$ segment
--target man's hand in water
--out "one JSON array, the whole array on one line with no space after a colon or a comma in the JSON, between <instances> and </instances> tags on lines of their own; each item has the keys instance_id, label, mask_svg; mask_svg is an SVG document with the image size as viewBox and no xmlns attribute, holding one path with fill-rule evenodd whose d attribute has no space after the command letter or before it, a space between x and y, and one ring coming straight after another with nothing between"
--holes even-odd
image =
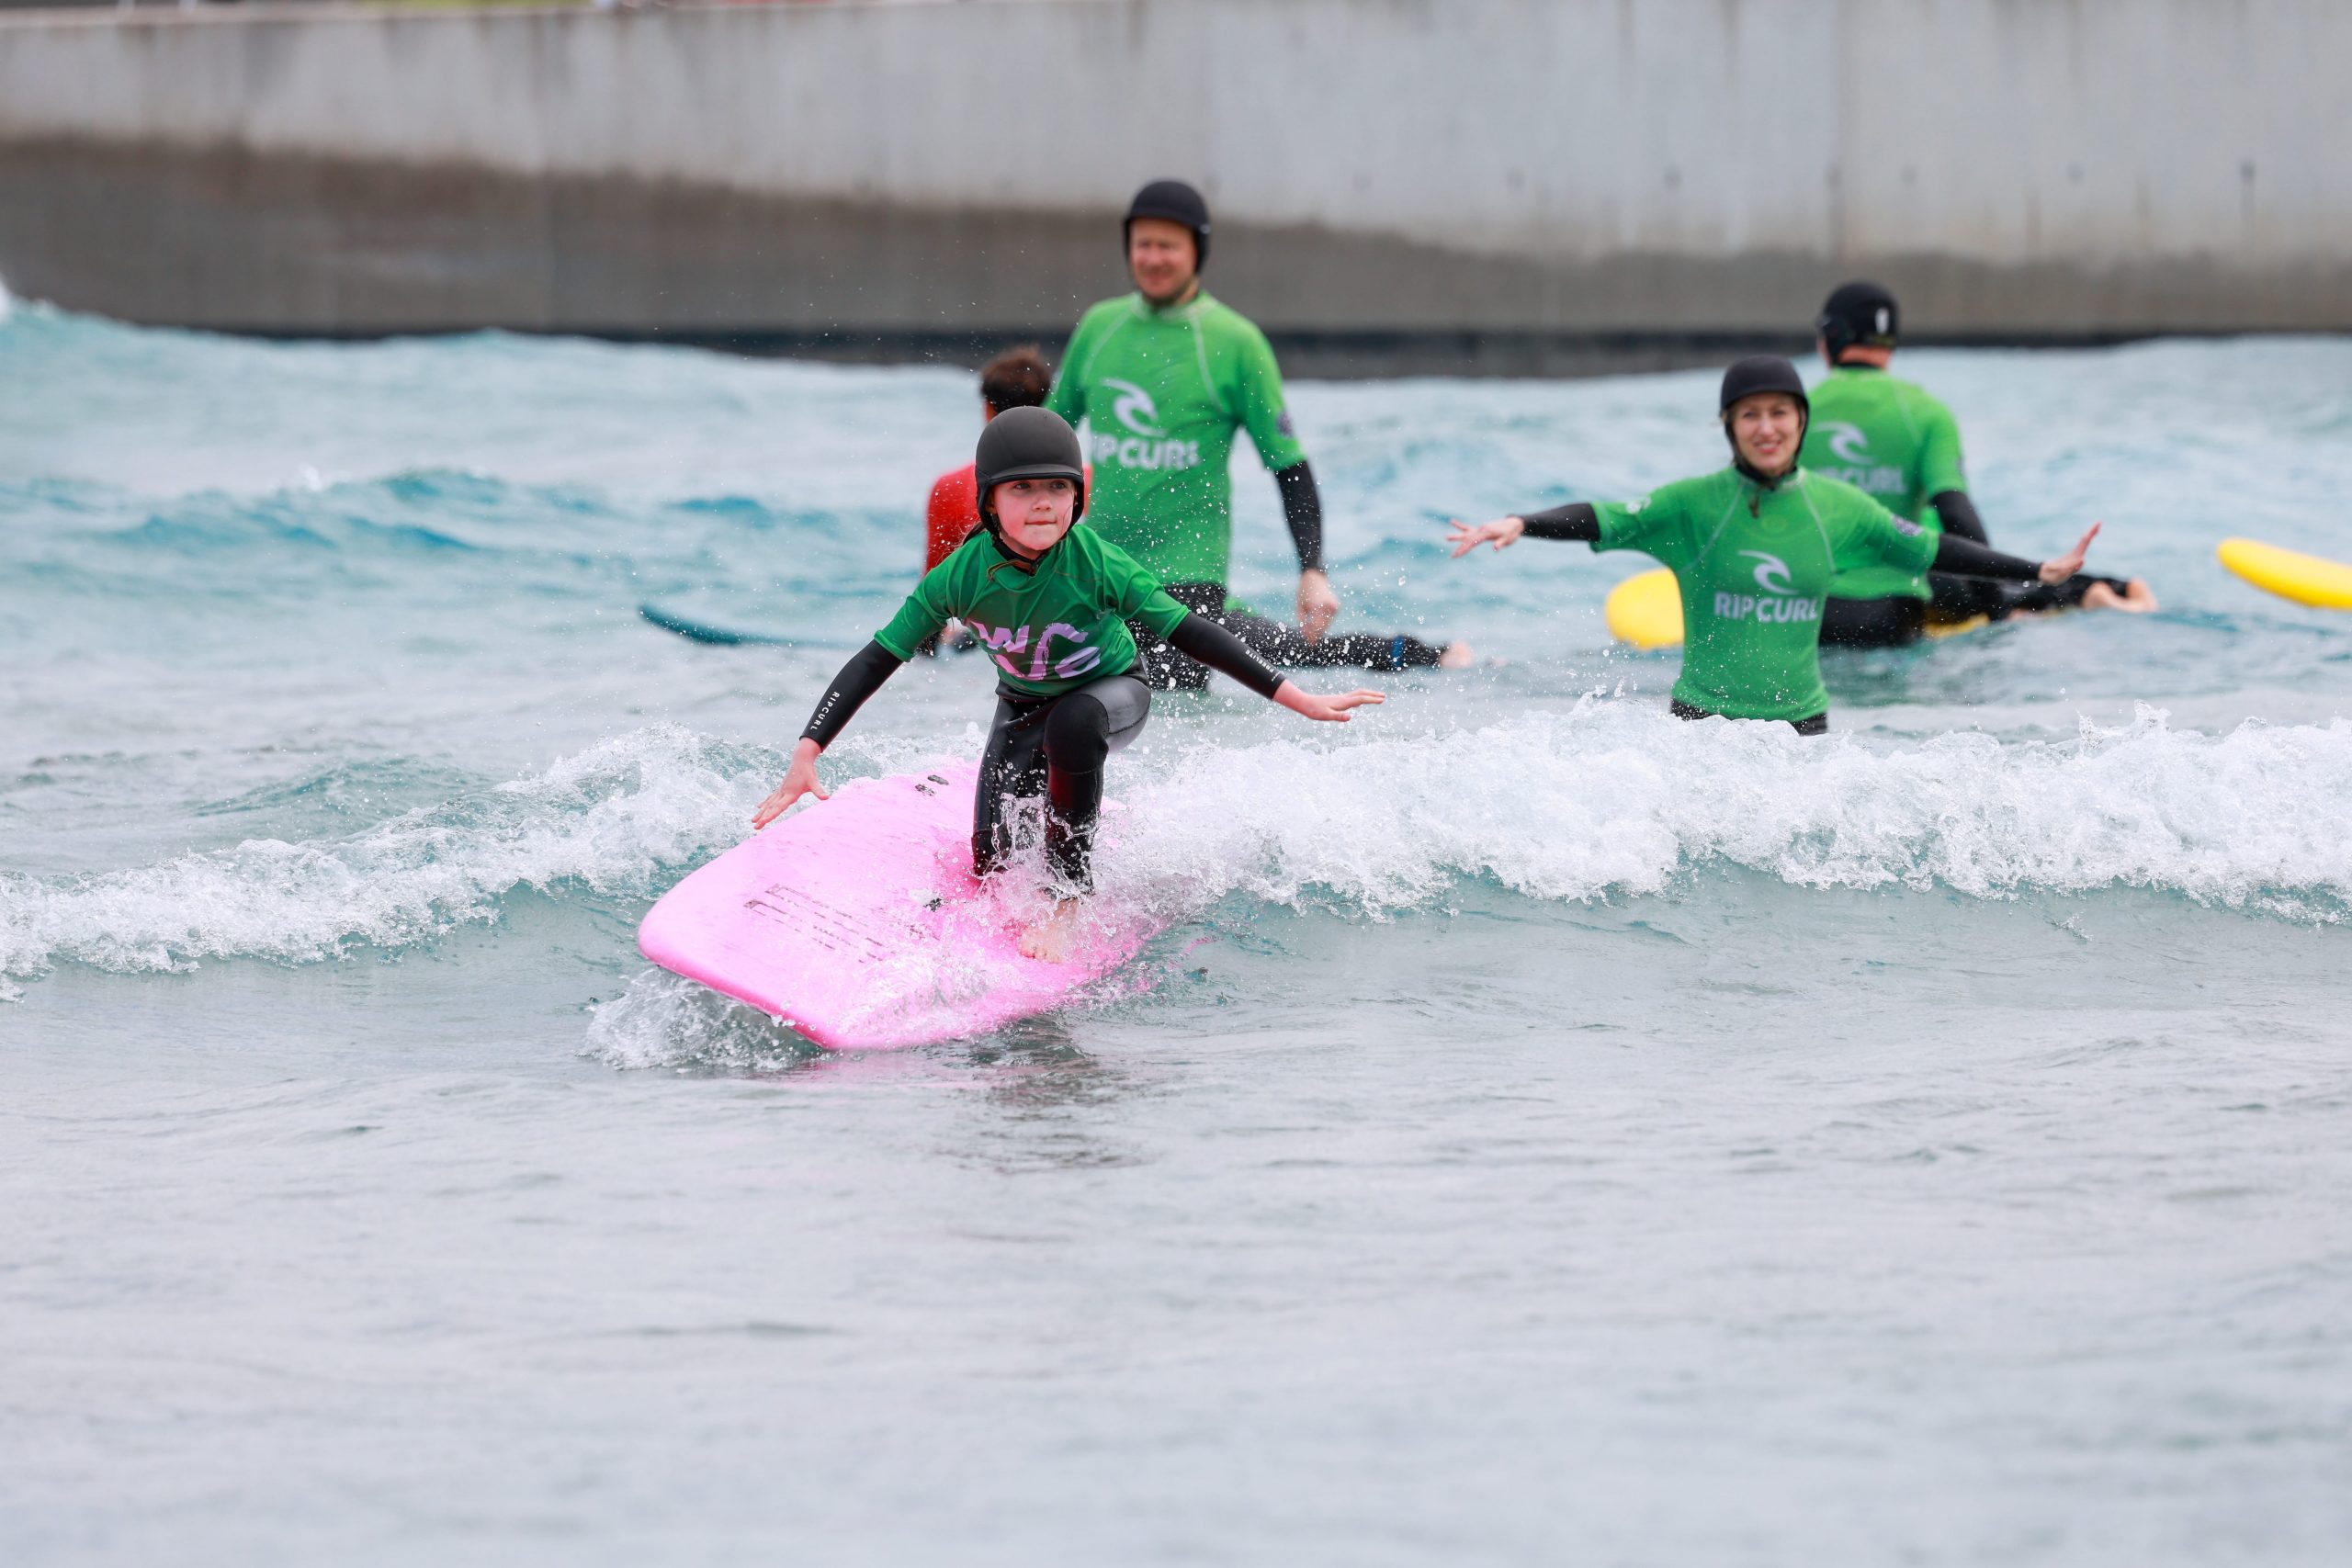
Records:
<instances>
[{"instance_id":1,"label":"man's hand in water","mask_svg":"<svg viewBox=\"0 0 2352 1568\"><path fill-rule=\"evenodd\" d=\"M791 763L783 781L757 809L752 819L755 831L765 828L804 795L813 795L820 801L831 797L820 781L816 762L820 750L814 740L803 737L796 747Z\"/></svg>"},{"instance_id":2,"label":"man's hand in water","mask_svg":"<svg viewBox=\"0 0 2352 1568\"><path fill-rule=\"evenodd\" d=\"M2104 525L2096 521L2068 554L2043 562L2040 570L2040 578L2044 584L2054 585L2064 582L2082 570L2089 547Z\"/></svg>"},{"instance_id":3,"label":"man's hand in water","mask_svg":"<svg viewBox=\"0 0 2352 1568\"><path fill-rule=\"evenodd\" d=\"M1385 695L1376 690L1360 689L1344 694L1328 697L1305 692L1286 679L1273 694L1272 701L1307 718L1326 722L1350 722L1351 709L1364 705L1375 705L1385 702Z\"/></svg>"},{"instance_id":4,"label":"man's hand in water","mask_svg":"<svg viewBox=\"0 0 2352 1568\"><path fill-rule=\"evenodd\" d=\"M1298 623L1305 639L1310 644L1318 643L1340 609L1340 601L1325 572L1317 569L1301 572L1296 601Z\"/></svg>"},{"instance_id":5,"label":"man's hand in water","mask_svg":"<svg viewBox=\"0 0 2352 1568\"><path fill-rule=\"evenodd\" d=\"M1453 558L1458 558L1483 544L1491 543L1495 549L1499 550L1516 542L1524 532L1525 523L1521 517L1510 515L1474 527L1453 519L1446 542L1453 546Z\"/></svg>"}]
</instances>

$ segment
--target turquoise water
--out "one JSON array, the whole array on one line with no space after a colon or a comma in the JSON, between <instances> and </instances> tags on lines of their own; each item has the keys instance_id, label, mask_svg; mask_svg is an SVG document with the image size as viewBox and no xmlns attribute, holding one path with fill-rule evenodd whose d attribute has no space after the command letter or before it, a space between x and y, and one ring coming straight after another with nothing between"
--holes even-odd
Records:
<instances>
[{"instance_id":1,"label":"turquoise water","mask_svg":"<svg viewBox=\"0 0 2352 1568\"><path fill-rule=\"evenodd\" d=\"M2211 563L2228 533L2352 557L2352 342L2261 340L2058 354L1906 353L1902 367L1955 405L1996 541L2040 555L2104 516L2095 563L2153 579L2161 615L2076 617L1829 663L1837 733L1825 741L1664 718L1672 660L1611 650L1600 603L1641 560L1539 544L1451 564L1437 544L1445 518L1643 488L1718 462L1709 377L1298 386L1351 623L1466 636L1502 666L1388 679L1390 705L1345 730L1308 727L1231 691L1167 700L1113 779L1125 809L1104 887L1172 922L1123 987L995 1037L875 1057L827 1057L634 957L633 924L663 888L738 838L827 674L907 586L930 477L967 457L977 418L967 377L499 337L360 346L279 346L125 328L17 303L0 326L0 1554L12 1562L2339 1562L2352 1538L2352 622L2262 597ZM843 777L974 749L989 705L981 669L952 660L902 672L829 761ZM1272 486L1243 458L1238 588L1271 607L1287 595ZM787 649L693 646L639 619L642 601L798 641Z\"/></svg>"}]
</instances>

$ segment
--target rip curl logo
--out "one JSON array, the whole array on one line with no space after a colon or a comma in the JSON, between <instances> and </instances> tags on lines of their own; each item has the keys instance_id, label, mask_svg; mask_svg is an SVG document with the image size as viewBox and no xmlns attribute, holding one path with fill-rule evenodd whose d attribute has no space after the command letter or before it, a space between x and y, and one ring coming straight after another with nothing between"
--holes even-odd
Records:
<instances>
[{"instance_id":1,"label":"rip curl logo","mask_svg":"<svg viewBox=\"0 0 2352 1568\"><path fill-rule=\"evenodd\" d=\"M1828 449L1839 466L1819 467L1816 471L1880 497L1903 496L1908 486L1901 467L1874 462L1865 433L1857 425L1841 422L1823 422L1818 428L1825 434Z\"/></svg>"},{"instance_id":2,"label":"rip curl logo","mask_svg":"<svg viewBox=\"0 0 2352 1568\"><path fill-rule=\"evenodd\" d=\"M1849 464L1866 464L1871 461L1865 434L1859 426L1850 423L1829 422L1821 426L1827 435L1827 444L1832 453L1839 461Z\"/></svg>"},{"instance_id":3,"label":"rip curl logo","mask_svg":"<svg viewBox=\"0 0 2352 1568\"><path fill-rule=\"evenodd\" d=\"M1754 560L1753 577L1761 592L1756 596L1718 591L1714 595L1713 611L1719 619L1733 621L1753 620L1760 624L1789 624L1818 621L1824 600L1800 594L1791 580L1791 570L1782 558L1764 551L1741 551L1742 557Z\"/></svg>"},{"instance_id":4,"label":"rip curl logo","mask_svg":"<svg viewBox=\"0 0 2352 1568\"><path fill-rule=\"evenodd\" d=\"M993 628L968 618L965 623L987 648L993 661L1009 675L1038 682L1049 678L1067 679L1086 673L1101 662L1101 649L1084 645L1048 664L1050 645L1057 638L1067 643L1085 644L1088 637L1081 629L1065 623L1052 623L1037 635L1033 652L1031 648L1032 627ZM1025 668L1017 660L1024 652L1031 655Z\"/></svg>"},{"instance_id":5,"label":"rip curl logo","mask_svg":"<svg viewBox=\"0 0 2352 1568\"><path fill-rule=\"evenodd\" d=\"M1130 381L1105 377L1102 385L1117 393L1111 402L1111 414L1132 434L1124 437L1111 431L1095 431L1091 446L1096 463L1145 470L1184 470L1199 466L1202 460L1198 442L1168 437L1160 426L1156 403L1147 389Z\"/></svg>"},{"instance_id":6,"label":"rip curl logo","mask_svg":"<svg viewBox=\"0 0 2352 1568\"><path fill-rule=\"evenodd\" d=\"M1758 562L1752 572L1759 589L1769 593L1786 594L1794 592L1789 578L1790 568L1777 556L1759 551L1741 551L1742 556Z\"/></svg>"},{"instance_id":7,"label":"rip curl logo","mask_svg":"<svg viewBox=\"0 0 2352 1568\"><path fill-rule=\"evenodd\" d=\"M1148 391L1133 382L1114 378L1104 378L1103 384L1118 392L1112 408L1113 414L1131 432L1138 435L1151 437L1164 436L1165 433L1159 425L1156 403Z\"/></svg>"}]
</instances>

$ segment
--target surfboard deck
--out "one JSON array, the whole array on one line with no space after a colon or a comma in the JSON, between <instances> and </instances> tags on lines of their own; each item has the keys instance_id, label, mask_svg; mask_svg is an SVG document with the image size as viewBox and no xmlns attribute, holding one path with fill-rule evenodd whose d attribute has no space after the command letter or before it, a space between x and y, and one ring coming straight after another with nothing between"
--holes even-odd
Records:
<instances>
[{"instance_id":1,"label":"surfboard deck","mask_svg":"<svg viewBox=\"0 0 2352 1568\"><path fill-rule=\"evenodd\" d=\"M2256 587L2295 603L2319 608L2352 609L2352 565L2242 537L2227 538L2217 547L2218 559L2225 569Z\"/></svg>"},{"instance_id":2,"label":"surfboard deck","mask_svg":"<svg viewBox=\"0 0 2352 1568\"><path fill-rule=\"evenodd\" d=\"M1646 651L1680 646L1685 636L1678 583L1672 570L1661 567L1625 579L1613 589L1605 602L1604 614L1610 633L1619 640ZM1936 640L1979 629L1991 622L1983 615L1951 620L1935 620L1932 611L1924 636Z\"/></svg>"},{"instance_id":3,"label":"surfboard deck","mask_svg":"<svg viewBox=\"0 0 2352 1568\"><path fill-rule=\"evenodd\" d=\"M638 944L647 959L772 1015L828 1050L888 1049L974 1035L1051 1009L1126 963L1162 925L1142 912L1091 907L1069 962L1054 964L1023 956L1014 911L972 876L969 848L977 764L967 761L916 773L847 782L831 798L802 808L692 873L658 901L641 921Z\"/></svg>"}]
</instances>

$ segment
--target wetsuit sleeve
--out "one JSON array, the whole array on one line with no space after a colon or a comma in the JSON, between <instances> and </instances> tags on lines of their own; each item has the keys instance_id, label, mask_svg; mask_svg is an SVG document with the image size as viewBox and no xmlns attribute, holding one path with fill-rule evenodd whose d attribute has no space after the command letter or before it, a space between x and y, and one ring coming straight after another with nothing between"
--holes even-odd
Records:
<instances>
[{"instance_id":1,"label":"wetsuit sleeve","mask_svg":"<svg viewBox=\"0 0 2352 1568\"><path fill-rule=\"evenodd\" d=\"M842 666L818 704L801 736L816 742L821 750L829 746L861 707L906 660L876 640L870 641Z\"/></svg>"},{"instance_id":2,"label":"wetsuit sleeve","mask_svg":"<svg viewBox=\"0 0 2352 1568\"><path fill-rule=\"evenodd\" d=\"M1601 537L1600 514L1592 503L1572 502L1542 511L1518 513L1525 525L1526 537L1576 542L1597 543Z\"/></svg>"},{"instance_id":3,"label":"wetsuit sleeve","mask_svg":"<svg viewBox=\"0 0 2352 1568\"><path fill-rule=\"evenodd\" d=\"M1305 463L1306 457L1288 412L1279 368L1268 340L1255 325L1233 317L1236 326L1233 346L1240 418L1266 468L1278 474Z\"/></svg>"},{"instance_id":4,"label":"wetsuit sleeve","mask_svg":"<svg viewBox=\"0 0 2352 1568\"><path fill-rule=\"evenodd\" d=\"M1303 457L1299 462L1274 474L1281 493L1283 513L1296 549L1302 571L1325 570L1322 514L1318 491L1309 465Z\"/></svg>"},{"instance_id":5,"label":"wetsuit sleeve","mask_svg":"<svg viewBox=\"0 0 2352 1568\"><path fill-rule=\"evenodd\" d=\"M1951 489L1932 495L1930 501L1946 535L1964 538L1979 544L1989 544L1989 536L1970 498L1963 490Z\"/></svg>"},{"instance_id":6,"label":"wetsuit sleeve","mask_svg":"<svg viewBox=\"0 0 2352 1568\"><path fill-rule=\"evenodd\" d=\"M1234 634L1209 619L1188 612L1166 635L1168 642L1180 652L1231 678L1269 700L1283 683L1284 678L1258 660Z\"/></svg>"},{"instance_id":7,"label":"wetsuit sleeve","mask_svg":"<svg viewBox=\"0 0 2352 1568\"><path fill-rule=\"evenodd\" d=\"M911 659L921 643L943 630L946 619L954 613L947 577L956 556L952 556L926 574L886 626L876 633L873 640L902 661Z\"/></svg>"},{"instance_id":8,"label":"wetsuit sleeve","mask_svg":"<svg viewBox=\"0 0 2352 1568\"><path fill-rule=\"evenodd\" d=\"M1951 575L2024 582L2040 582L2041 563L1996 551L1973 541L1946 535L1939 540L1929 569Z\"/></svg>"}]
</instances>

